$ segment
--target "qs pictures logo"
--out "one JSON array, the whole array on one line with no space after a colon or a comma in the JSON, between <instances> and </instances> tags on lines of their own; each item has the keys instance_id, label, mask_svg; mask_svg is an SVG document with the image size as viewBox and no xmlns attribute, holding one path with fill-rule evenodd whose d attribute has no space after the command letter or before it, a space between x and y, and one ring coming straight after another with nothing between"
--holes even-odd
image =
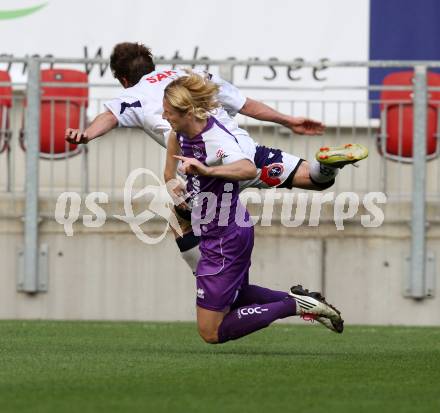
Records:
<instances>
[{"instance_id":1,"label":"qs pictures logo","mask_svg":"<svg viewBox=\"0 0 440 413\"><path fill-rule=\"evenodd\" d=\"M0 9L0 20L9 20L24 17L34 13L40 10L45 7L48 3L41 3L36 5L28 7L11 9Z\"/></svg>"}]
</instances>

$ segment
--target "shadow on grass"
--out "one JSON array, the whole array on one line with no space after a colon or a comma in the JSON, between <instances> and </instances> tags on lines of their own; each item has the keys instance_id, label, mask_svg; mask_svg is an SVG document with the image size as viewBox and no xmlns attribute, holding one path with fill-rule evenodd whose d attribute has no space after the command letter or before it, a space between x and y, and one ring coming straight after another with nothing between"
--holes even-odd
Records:
<instances>
[{"instance_id":1,"label":"shadow on grass","mask_svg":"<svg viewBox=\"0 0 440 413\"><path fill-rule=\"evenodd\" d=\"M240 356L247 356L252 357L259 356L290 357L317 357L321 358L334 357L347 357L347 352L338 352L332 351L324 352L320 350L307 352L291 350L271 350L269 349L265 351L249 348L242 349L234 348L222 348L218 345L214 345L206 344L206 347L202 346L194 349L186 348L177 349L175 348L154 348L149 347L133 349L131 350L140 353L149 354L153 353L162 354L186 355L199 356L204 355L208 356L215 355Z\"/></svg>"}]
</instances>

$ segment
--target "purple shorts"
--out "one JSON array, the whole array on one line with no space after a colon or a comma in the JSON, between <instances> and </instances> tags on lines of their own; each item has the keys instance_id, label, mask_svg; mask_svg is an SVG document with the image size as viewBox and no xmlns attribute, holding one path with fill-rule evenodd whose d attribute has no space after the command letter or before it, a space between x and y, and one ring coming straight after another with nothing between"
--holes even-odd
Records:
<instances>
[{"instance_id":1,"label":"purple shorts","mask_svg":"<svg viewBox=\"0 0 440 413\"><path fill-rule=\"evenodd\" d=\"M254 230L252 226L248 228L242 228L237 226L224 236L216 238L207 238L203 237L200 244L201 258L198 264L196 272L196 277L197 297L196 304L203 308L214 311L222 311L228 308L235 300L241 287L248 284L249 280L248 274L251 263L251 257L254 241Z\"/></svg>"}]
</instances>

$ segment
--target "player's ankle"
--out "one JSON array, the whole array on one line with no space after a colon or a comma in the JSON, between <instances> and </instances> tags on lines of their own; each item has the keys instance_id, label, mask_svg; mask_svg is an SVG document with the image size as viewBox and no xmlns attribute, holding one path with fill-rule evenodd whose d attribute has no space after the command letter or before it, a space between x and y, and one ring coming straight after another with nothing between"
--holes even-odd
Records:
<instances>
[{"instance_id":1,"label":"player's ankle","mask_svg":"<svg viewBox=\"0 0 440 413\"><path fill-rule=\"evenodd\" d=\"M309 173L312 181L317 184L322 184L327 183L333 181L339 172L339 169L319 163L317 160L312 160L310 163Z\"/></svg>"}]
</instances>

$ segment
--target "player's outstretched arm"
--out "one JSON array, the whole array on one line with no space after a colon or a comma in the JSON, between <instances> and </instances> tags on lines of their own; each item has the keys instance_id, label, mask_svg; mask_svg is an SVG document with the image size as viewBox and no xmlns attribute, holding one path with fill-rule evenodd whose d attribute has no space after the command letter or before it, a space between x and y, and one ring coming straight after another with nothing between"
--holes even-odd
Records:
<instances>
[{"instance_id":1,"label":"player's outstretched arm","mask_svg":"<svg viewBox=\"0 0 440 413\"><path fill-rule=\"evenodd\" d=\"M249 98L247 98L245 103L239 112L239 113L259 120L273 122L285 126L293 132L300 135L321 135L324 133L325 127L322 123L314 120L302 117L295 117L283 114L263 103Z\"/></svg>"},{"instance_id":2,"label":"player's outstretched arm","mask_svg":"<svg viewBox=\"0 0 440 413\"><path fill-rule=\"evenodd\" d=\"M84 131L77 129L67 128L65 132L65 138L69 143L78 144L85 144L94 139L107 133L118 126L118 121L111 111L107 111L98 115L92 122Z\"/></svg>"},{"instance_id":3,"label":"player's outstretched arm","mask_svg":"<svg viewBox=\"0 0 440 413\"><path fill-rule=\"evenodd\" d=\"M226 164L215 166L206 166L198 160L194 158L189 158L182 156L173 156L177 159L181 160L182 164L180 168L184 174L211 176L209 177L222 178L228 180L235 180L237 181L254 179L257 175L257 170L254 164L249 159L243 159Z\"/></svg>"}]
</instances>

